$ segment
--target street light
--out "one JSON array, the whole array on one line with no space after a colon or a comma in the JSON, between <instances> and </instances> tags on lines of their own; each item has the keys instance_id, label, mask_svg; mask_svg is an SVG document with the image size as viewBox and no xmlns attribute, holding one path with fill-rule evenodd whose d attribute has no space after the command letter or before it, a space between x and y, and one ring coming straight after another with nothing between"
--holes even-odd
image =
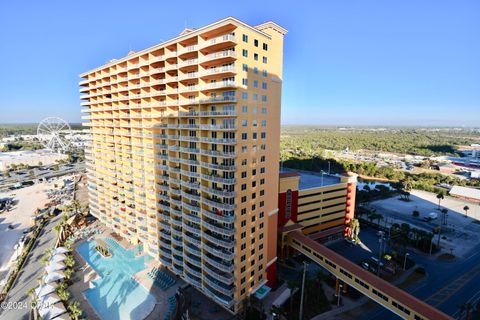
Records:
<instances>
[{"instance_id":1,"label":"street light","mask_svg":"<svg viewBox=\"0 0 480 320\"><path fill-rule=\"evenodd\" d=\"M342 284L339 284L339 289L337 299L337 308L340 304L340 299L341 293L343 286Z\"/></svg>"},{"instance_id":2,"label":"street light","mask_svg":"<svg viewBox=\"0 0 480 320\"><path fill-rule=\"evenodd\" d=\"M404 259L403 269L405 272L406 268L406 265L407 257L411 254L407 253L406 252Z\"/></svg>"}]
</instances>

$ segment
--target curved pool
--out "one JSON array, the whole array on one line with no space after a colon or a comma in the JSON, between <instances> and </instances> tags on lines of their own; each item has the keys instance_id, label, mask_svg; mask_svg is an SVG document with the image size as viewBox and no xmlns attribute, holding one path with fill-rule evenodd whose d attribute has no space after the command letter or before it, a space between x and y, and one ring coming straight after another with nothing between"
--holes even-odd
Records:
<instances>
[{"instance_id":1,"label":"curved pool","mask_svg":"<svg viewBox=\"0 0 480 320\"><path fill-rule=\"evenodd\" d=\"M135 256L138 248L127 250L111 238L102 238L103 241L107 243L112 256L105 258L99 254L95 248L95 240L86 242L78 246L76 250L83 258L98 274L100 278L94 282L94 287L83 292L85 296L99 317L106 320L142 320L150 314L156 303L155 297L148 292L145 288L132 279L132 275L147 268L145 263L152 258L146 255L140 256Z\"/></svg>"}]
</instances>

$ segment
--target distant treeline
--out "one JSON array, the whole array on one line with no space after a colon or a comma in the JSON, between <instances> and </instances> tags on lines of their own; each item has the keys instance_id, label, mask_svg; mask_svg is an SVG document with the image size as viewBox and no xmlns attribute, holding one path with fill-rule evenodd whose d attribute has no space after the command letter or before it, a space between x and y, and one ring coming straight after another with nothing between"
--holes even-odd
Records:
<instances>
[{"instance_id":1,"label":"distant treeline","mask_svg":"<svg viewBox=\"0 0 480 320\"><path fill-rule=\"evenodd\" d=\"M318 156L323 155L325 149L338 151L348 149L353 151L362 150L431 156L440 155L458 155L456 147L460 145L469 145L473 143L480 143L480 129L457 129L393 128L380 129L370 128L327 128L304 126L283 126L282 130L281 143L282 159L286 160L292 157L305 156Z\"/></svg>"},{"instance_id":2,"label":"distant treeline","mask_svg":"<svg viewBox=\"0 0 480 320\"><path fill-rule=\"evenodd\" d=\"M38 124L32 123L34 124L0 124L0 138L6 137L14 135L33 135L37 133L37 130ZM79 123L72 123L74 124L70 124L72 130L79 130L83 129L82 125Z\"/></svg>"}]
</instances>

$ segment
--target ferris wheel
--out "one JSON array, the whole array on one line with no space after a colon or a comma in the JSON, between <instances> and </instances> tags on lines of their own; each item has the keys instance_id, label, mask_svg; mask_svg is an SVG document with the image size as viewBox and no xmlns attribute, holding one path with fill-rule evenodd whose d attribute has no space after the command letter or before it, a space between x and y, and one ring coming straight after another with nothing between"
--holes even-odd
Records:
<instances>
[{"instance_id":1,"label":"ferris wheel","mask_svg":"<svg viewBox=\"0 0 480 320\"><path fill-rule=\"evenodd\" d=\"M71 128L69 124L64 120L60 118L56 117L47 117L40 122L37 128L37 135L38 139L42 142L45 148L53 151L60 152L66 152L69 146L69 142L66 137L71 135Z\"/></svg>"}]
</instances>

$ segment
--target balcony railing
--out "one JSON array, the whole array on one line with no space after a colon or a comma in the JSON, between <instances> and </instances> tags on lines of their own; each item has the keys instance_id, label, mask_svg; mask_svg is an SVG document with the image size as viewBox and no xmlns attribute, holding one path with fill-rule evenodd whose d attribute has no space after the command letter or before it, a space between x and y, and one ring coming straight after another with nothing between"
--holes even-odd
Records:
<instances>
[{"instance_id":1,"label":"balcony railing","mask_svg":"<svg viewBox=\"0 0 480 320\"><path fill-rule=\"evenodd\" d=\"M221 227L209 222L206 221L208 220L203 220L202 226L203 226L212 231L228 236L232 236L235 234L235 230L233 229L229 229L222 226L223 227Z\"/></svg>"},{"instance_id":2,"label":"balcony railing","mask_svg":"<svg viewBox=\"0 0 480 320\"><path fill-rule=\"evenodd\" d=\"M221 221L219 222L232 223L235 221L235 216L233 215L224 215L221 213L217 214L208 210L202 209L202 214L207 217L211 219Z\"/></svg>"},{"instance_id":3,"label":"balcony railing","mask_svg":"<svg viewBox=\"0 0 480 320\"><path fill-rule=\"evenodd\" d=\"M216 259L207 255L204 255L203 258L208 263L222 271L229 273L233 272L234 268L234 265L232 264L227 264L220 262L223 260L219 259Z\"/></svg>"},{"instance_id":4,"label":"balcony railing","mask_svg":"<svg viewBox=\"0 0 480 320\"><path fill-rule=\"evenodd\" d=\"M220 239L216 237L205 232L202 232L202 237L215 244L219 246L221 246L228 249L232 249L234 247L235 243L235 241L233 240L226 240Z\"/></svg>"},{"instance_id":5,"label":"balcony railing","mask_svg":"<svg viewBox=\"0 0 480 320\"><path fill-rule=\"evenodd\" d=\"M220 247L218 247L211 243L207 242L204 242L202 246L206 251L216 256L217 257L227 261L230 261L234 259L234 253L231 252L223 249Z\"/></svg>"}]
</instances>

